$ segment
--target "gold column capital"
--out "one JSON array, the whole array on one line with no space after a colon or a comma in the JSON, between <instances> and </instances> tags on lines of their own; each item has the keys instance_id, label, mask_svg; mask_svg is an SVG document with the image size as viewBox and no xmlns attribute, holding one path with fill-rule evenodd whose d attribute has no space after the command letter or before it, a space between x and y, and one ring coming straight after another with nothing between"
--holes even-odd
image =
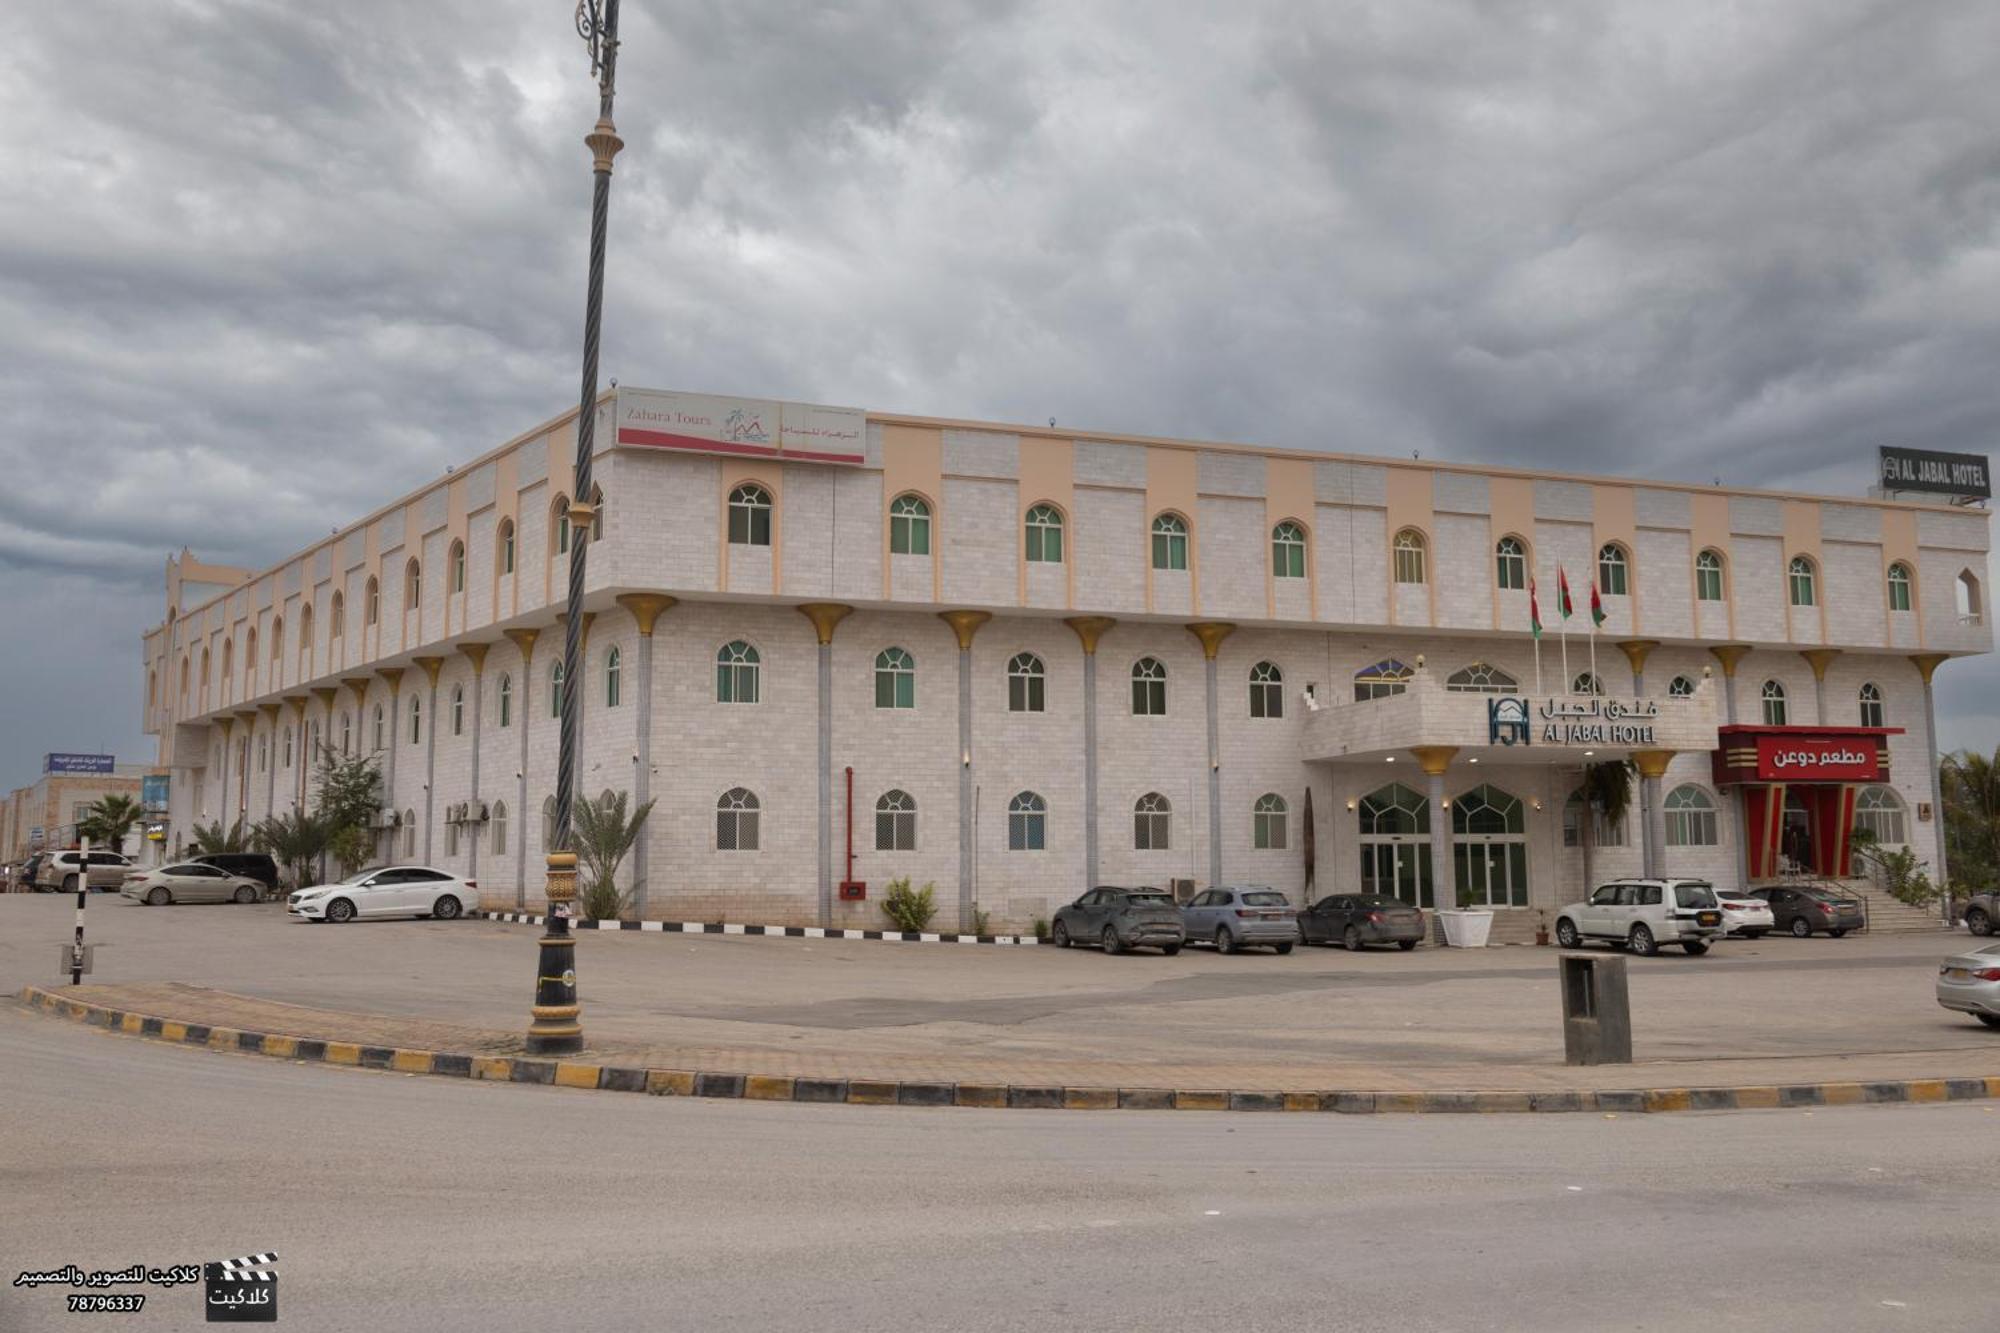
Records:
<instances>
[{"instance_id":1,"label":"gold column capital","mask_svg":"<svg viewBox=\"0 0 2000 1333\"><path fill-rule=\"evenodd\" d=\"M1731 678L1735 676L1738 663L1752 651L1751 645L1727 644L1711 646L1709 650L1721 665L1725 676Z\"/></svg>"},{"instance_id":2,"label":"gold column capital","mask_svg":"<svg viewBox=\"0 0 2000 1333\"><path fill-rule=\"evenodd\" d=\"M476 676L482 674L485 660L492 645L490 642L472 641L455 645L457 651L466 657L472 664Z\"/></svg>"},{"instance_id":3,"label":"gold column capital","mask_svg":"<svg viewBox=\"0 0 2000 1333\"><path fill-rule=\"evenodd\" d=\"M854 608L845 604L816 602L800 604L794 608L812 623L819 645L824 646L832 644L835 628L838 623L853 612Z\"/></svg>"},{"instance_id":4,"label":"gold column capital","mask_svg":"<svg viewBox=\"0 0 2000 1333\"><path fill-rule=\"evenodd\" d=\"M1951 655L1946 653L1921 653L1909 655L1909 659L1920 671L1923 682L1926 686L1930 685L1935 671L1939 665L1948 660Z\"/></svg>"},{"instance_id":5,"label":"gold column capital","mask_svg":"<svg viewBox=\"0 0 2000 1333\"><path fill-rule=\"evenodd\" d=\"M367 692L372 682L367 676L344 678L342 682L354 696L357 708L365 705Z\"/></svg>"},{"instance_id":6,"label":"gold column capital","mask_svg":"<svg viewBox=\"0 0 2000 1333\"><path fill-rule=\"evenodd\" d=\"M1459 747L1442 745L1411 746L1411 753L1416 757L1423 772L1430 777L1442 775L1447 771L1450 761L1458 754Z\"/></svg>"},{"instance_id":7,"label":"gold column capital","mask_svg":"<svg viewBox=\"0 0 2000 1333\"><path fill-rule=\"evenodd\" d=\"M634 615L639 634L645 637L652 636L657 617L677 604L678 599L669 595L628 593L617 596L616 603Z\"/></svg>"},{"instance_id":8,"label":"gold column capital","mask_svg":"<svg viewBox=\"0 0 2000 1333\"><path fill-rule=\"evenodd\" d=\"M1185 628L1201 642L1206 660L1215 660L1222 642L1237 628L1232 622L1197 622L1188 624Z\"/></svg>"},{"instance_id":9,"label":"gold column capital","mask_svg":"<svg viewBox=\"0 0 2000 1333\"><path fill-rule=\"evenodd\" d=\"M1097 616L1067 618L1064 623L1076 633L1086 656L1095 656L1101 637L1117 624L1114 618Z\"/></svg>"},{"instance_id":10,"label":"gold column capital","mask_svg":"<svg viewBox=\"0 0 2000 1333\"><path fill-rule=\"evenodd\" d=\"M580 652L587 650L588 640L593 623L596 617L596 612L586 611L581 615L579 644ZM568 616L565 612L557 614L557 623L566 633L568 624Z\"/></svg>"},{"instance_id":11,"label":"gold column capital","mask_svg":"<svg viewBox=\"0 0 2000 1333\"><path fill-rule=\"evenodd\" d=\"M511 628L503 632L517 647L526 661L531 661L536 643L541 631L537 628Z\"/></svg>"},{"instance_id":12,"label":"gold column capital","mask_svg":"<svg viewBox=\"0 0 2000 1333\"><path fill-rule=\"evenodd\" d=\"M977 610L955 610L937 613L953 630L961 651L970 650L975 635L979 628L992 619L991 613Z\"/></svg>"},{"instance_id":13,"label":"gold column capital","mask_svg":"<svg viewBox=\"0 0 2000 1333\"><path fill-rule=\"evenodd\" d=\"M440 656L417 656L412 659L413 663L424 671L434 689L445 659Z\"/></svg>"},{"instance_id":14,"label":"gold column capital","mask_svg":"<svg viewBox=\"0 0 2000 1333\"><path fill-rule=\"evenodd\" d=\"M1663 777L1676 752L1669 750L1635 750L1630 753L1630 758L1643 778L1657 779Z\"/></svg>"},{"instance_id":15,"label":"gold column capital","mask_svg":"<svg viewBox=\"0 0 2000 1333\"><path fill-rule=\"evenodd\" d=\"M1617 642L1616 646L1625 654L1635 676L1643 674L1647 659L1651 652L1661 646L1660 641L1648 639L1634 639Z\"/></svg>"},{"instance_id":16,"label":"gold column capital","mask_svg":"<svg viewBox=\"0 0 2000 1333\"><path fill-rule=\"evenodd\" d=\"M392 697L398 697L400 693L400 681L405 672L405 668L379 668L376 674L389 683L392 691Z\"/></svg>"},{"instance_id":17,"label":"gold column capital","mask_svg":"<svg viewBox=\"0 0 2000 1333\"><path fill-rule=\"evenodd\" d=\"M236 718L232 715L218 717L216 725L220 727L225 745L231 740Z\"/></svg>"},{"instance_id":18,"label":"gold column capital","mask_svg":"<svg viewBox=\"0 0 2000 1333\"><path fill-rule=\"evenodd\" d=\"M1819 648L1815 649L1800 650L1800 656L1808 662L1817 681L1824 682L1827 670L1834 659L1840 655L1840 649Z\"/></svg>"}]
</instances>

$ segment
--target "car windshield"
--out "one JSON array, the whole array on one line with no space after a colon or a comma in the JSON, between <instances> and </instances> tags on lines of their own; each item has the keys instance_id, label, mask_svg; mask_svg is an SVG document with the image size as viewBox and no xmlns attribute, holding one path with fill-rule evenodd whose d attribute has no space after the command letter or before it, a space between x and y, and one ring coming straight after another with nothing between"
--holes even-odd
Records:
<instances>
[{"instance_id":1,"label":"car windshield","mask_svg":"<svg viewBox=\"0 0 2000 1333\"><path fill-rule=\"evenodd\" d=\"M1259 891L1240 894L1241 903L1253 906L1287 906L1289 901L1283 895L1274 891Z\"/></svg>"},{"instance_id":2,"label":"car windshield","mask_svg":"<svg viewBox=\"0 0 2000 1333\"><path fill-rule=\"evenodd\" d=\"M1703 883L1677 884L1675 891L1677 902L1681 908L1712 908L1717 905L1715 896L1710 885Z\"/></svg>"},{"instance_id":3,"label":"car windshield","mask_svg":"<svg viewBox=\"0 0 2000 1333\"><path fill-rule=\"evenodd\" d=\"M1406 906L1401 900L1392 897L1380 895L1358 896L1354 901L1357 908L1364 910L1393 910Z\"/></svg>"},{"instance_id":4,"label":"car windshield","mask_svg":"<svg viewBox=\"0 0 2000 1333\"><path fill-rule=\"evenodd\" d=\"M1157 907L1174 907L1174 901L1170 896L1164 893L1136 893L1128 895L1127 902L1134 906Z\"/></svg>"}]
</instances>

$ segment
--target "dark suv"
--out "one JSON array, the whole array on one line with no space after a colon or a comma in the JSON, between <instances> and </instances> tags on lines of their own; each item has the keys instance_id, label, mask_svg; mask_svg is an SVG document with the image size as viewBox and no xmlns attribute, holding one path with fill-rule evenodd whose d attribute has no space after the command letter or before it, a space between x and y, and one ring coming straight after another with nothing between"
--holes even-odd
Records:
<instances>
[{"instance_id":1,"label":"dark suv","mask_svg":"<svg viewBox=\"0 0 2000 1333\"><path fill-rule=\"evenodd\" d=\"M191 858L193 863L213 866L230 874L256 880L264 885L267 896L275 895L279 887L278 869L273 858L267 854L230 852L201 855Z\"/></svg>"},{"instance_id":2,"label":"dark suv","mask_svg":"<svg viewBox=\"0 0 2000 1333\"><path fill-rule=\"evenodd\" d=\"M1117 954L1133 947L1157 947L1170 956L1178 953L1186 940L1181 912L1170 895L1152 887L1133 888L1100 885L1056 911L1051 938L1058 947L1092 943L1101 944L1106 953Z\"/></svg>"}]
</instances>

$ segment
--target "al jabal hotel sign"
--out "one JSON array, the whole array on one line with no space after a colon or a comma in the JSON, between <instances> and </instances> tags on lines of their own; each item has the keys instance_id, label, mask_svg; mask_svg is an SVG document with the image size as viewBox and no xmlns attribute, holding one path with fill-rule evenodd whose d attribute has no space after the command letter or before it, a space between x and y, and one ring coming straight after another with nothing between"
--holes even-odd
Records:
<instances>
[{"instance_id":1,"label":"al jabal hotel sign","mask_svg":"<svg viewBox=\"0 0 2000 1333\"><path fill-rule=\"evenodd\" d=\"M1946 495L1967 499L1990 499L1992 495L1989 460L1986 456L1881 446L1879 452L1883 488L1888 491L1917 492Z\"/></svg>"},{"instance_id":2,"label":"al jabal hotel sign","mask_svg":"<svg viewBox=\"0 0 2000 1333\"><path fill-rule=\"evenodd\" d=\"M867 418L862 410L780 401L622 388L615 390L614 419L617 445L661 449L698 454L765 458L825 464L861 465Z\"/></svg>"},{"instance_id":3,"label":"al jabal hotel sign","mask_svg":"<svg viewBox=\"0 0 2000 1333\"><path fill-rule=\"evenodd\" d=\"M1659 709L1656 701L1648 699L1624 700L1594 696L1543 699L1537 705L1526 698L1508 696L1488 699L1489 744L1504 746L1546 744L1569 746L1654 746Z\"/></svg>"}]
</instances>

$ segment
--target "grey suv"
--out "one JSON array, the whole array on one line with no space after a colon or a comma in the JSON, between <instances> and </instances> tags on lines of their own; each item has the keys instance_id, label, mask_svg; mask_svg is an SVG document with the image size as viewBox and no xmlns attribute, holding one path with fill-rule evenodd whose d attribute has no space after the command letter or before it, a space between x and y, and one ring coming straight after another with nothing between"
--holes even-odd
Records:
<instances>
[{"instance_id":1,"label":"grey suv","mask_svg":"<svg viewBox=\"0 0 2000 1333\"><path fill-rule=\"evenodd\" d=\"M97 891L117 891L122 889L125 873L133 867L129 859L118 853L99 851L89 852L87 868L82 862L83 853L77 850L63 850L47 854L36 872L36 887L72 893L77 890L79 870L85 871L89 889Z\"/></svg>"},{"instance_id":2,"label":"grey suv","mask_svg":"<svg viewBox=\"0 0 2000 1333\"><path fill-rule=\"evenodd\" d=\"M1289 954L1300 938L1296 912L1283 894L1267 886L1227 886L1208 889L1192 899L1180 911L1189 942L1212 942L1220 953L1234 953L1246 946L1272 946L1279 954Z\"/></svg>"},{"instance_id":3,"label":"grey suv","mask_svg":"<svg viewBox=\"0 0 2000 1333\"><path fill-rule=\"evenodd\" d=\"M1988 891L1974 895L1966 901L1962 913L1967 928L1973 935L1985 937L1993 934L1996 924L2000 924L2000 892Z\"/></svg>"},{"instance_id":4,"label":"grey suv","mask_svg":"<svg viewBox=\"0 0 2000 1333\"><path fill-rule=\"evenodd\" d=\"M1106 953L1117 954L1133 947L1157 947L1170 956L1178 953L1186 939L1180 911L1169 894L1152 887L1132 888L1099 885L1057 911L1050 934L1054 945L1065 948L1077 943L1100 943Z\"/></svg>"}]
</instances>

